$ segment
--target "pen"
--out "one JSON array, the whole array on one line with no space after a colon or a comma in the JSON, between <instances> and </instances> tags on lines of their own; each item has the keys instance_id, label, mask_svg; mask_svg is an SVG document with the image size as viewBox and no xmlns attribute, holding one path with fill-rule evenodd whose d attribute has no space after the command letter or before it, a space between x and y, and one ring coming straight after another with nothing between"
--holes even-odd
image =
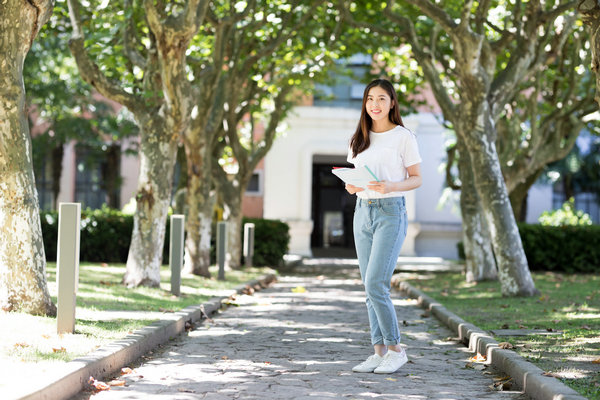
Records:
<instances>
[{"instance_id":1,"label":"pen","mask_svg":"<svg viewBox=\"0 0 600 400\"><path fill-rule=\"evenodd\" d=\"M365 165L365 167L367 170L377 182L381 182L379 180L371 170L368 166Z\"/></svg>"}]
</instances>

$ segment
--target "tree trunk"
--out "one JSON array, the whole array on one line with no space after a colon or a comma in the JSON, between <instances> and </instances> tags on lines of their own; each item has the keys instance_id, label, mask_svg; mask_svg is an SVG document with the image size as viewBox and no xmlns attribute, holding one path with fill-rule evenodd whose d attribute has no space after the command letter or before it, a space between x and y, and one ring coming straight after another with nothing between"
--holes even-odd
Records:
<instances>
[{"instance_id":1,"label":"tree trunk","mask_svg":"<svg viewBox=\"0 0 600 400\"><path fill-rule=\"evenodd\" d=\"M202 144L196 144L186 143L187 171L187 207L185 252L183 272L206 277L210 277L210 246L212 217L215 200L211 193L210 159L206 154L206 146Z\"/></svg>"},{"instance_id":2,"label":"tree trunk","mask_svg":"<svg viewBox=\"0 0 600 400\"><path fill-rule=\"evenodd\" d=\"M581 0L578 6L578 9L581 14L581 19L588 27L590 34L590 45L592 53L592 60L591 69L596 75L596 101L600 106L600 0Z\"/></svg>"},{"instance_id":3,"label":"tree trunk","mask_svg":"<svg viewBox=\"0 0 600 400\"><path fill-rule=\"evenodd\" d=\"M487 225L473 179L474 179L469 154L463 144L459 143L459 170L461 182L461 193L460 202L463 227L463 242L466 259L466 282L477 282L487 280L497 280L497 272L496 263L492 249L489 229Z\"/></svg>"},{"instance_id":4,"label":"tree trunk","mask_svg":"<svg viewBox=\"0 0 600 400\"><path fill-rule=\"evenodd\" d=\"M22 73L24 59L30 48L32 41L49 16L54 4L50 1L26 2L6 1L0 4L0 64L2 71L0 75L0 308L5 311L20 311L38 315L56 315L56 308L51 300L47 286L46 271L46 262L39 216L39 206L33 171L30 134L25 108L25 92Z\"/></svg>"},{"instance_id":5,"label":"tree trunk","mask_svg":"<svg viewBox=\"0 0 600 400\"><path fill-rule=\"evenodd\" d=\"M234 196L229 196L224 200L225 210L225 218L228 223L228 238L227 243L228 265L234 269L240 269L242 266L241 260L242 254L242 222L241 201L244 191L244 190L237 192Z\"/></svg>"},{"instance_id":6,"label":"tree trunk","mask_svg":"<svg viewBox=\"0 0 600 400\"><path fill-rule=\"evenodd\" d=\"M459 140L465 140L471 160L475 183L486 217L491 234L493 248L497 263L502 295L507 296L532 296L538 294L531 276L503 177L493 138L494 126L488 103L484 101L480 104L472 103L470 113L470 128L464 129L469 125L462 125L460 130L466 130L461 132L457 129Z\"/></svg>"},{"instance_id":7,"label":"tree trunk","mask_svg":"<svg viewBox=\"0 0 600 400\"><path fill-rule=\"evenodd\" d=\"M154 121L149 121L144 124L140 124L141 129L140 160L140 171L136 196L136 211L134 217L134 225L123 283L129 287L145 286L160 287L160 271L166 227L166 219L171 197L173 169L176 158L177 144L174 138L164 134L165 127Z\"/></svg>"},{"instance_id":8,"label":"tree trunk","mask_svg":"<svg viewBox=\"0 0 600 400\"><path fill-rule=\"evenodd\" d=\"M538 169L540 170L534 172L527 177L526 181L520 183L516 185L509 195L514 215L518 222L525 222L527 217L527 204L528 192L531 187L537 180L543 172L543 169Z\"/></svg>"}]
</instances>

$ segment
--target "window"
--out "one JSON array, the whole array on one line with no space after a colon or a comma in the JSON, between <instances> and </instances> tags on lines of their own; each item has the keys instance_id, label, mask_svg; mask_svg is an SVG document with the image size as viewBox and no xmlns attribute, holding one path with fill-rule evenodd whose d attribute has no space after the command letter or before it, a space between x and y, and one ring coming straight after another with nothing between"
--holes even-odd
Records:
<instances>
[{"instance_id":1,"label":"window","mask_svg":"<svg viewBox=\"0 0 600 400\"><path fill-rule=\"evenodd\" d=\"M75 202L80 202L83 208L89 207L94 209L101 208L106 201L106 193L101 184L102 182L101 164L97 158L93 156L88 148L81 146L76 146L76 173L75 196Z\"/></svg>"},{"instance_id":2,"label":"window","mask_svg":"<svg viewBox=\"0 0 600 400\"><path fill-rule=\"evenodd\" d=\"M246 189L246 195L257 196L262 195L262 185L263 175L262 171L255 171L252 176L250 180Z\"/></svg>"}]
</instances>

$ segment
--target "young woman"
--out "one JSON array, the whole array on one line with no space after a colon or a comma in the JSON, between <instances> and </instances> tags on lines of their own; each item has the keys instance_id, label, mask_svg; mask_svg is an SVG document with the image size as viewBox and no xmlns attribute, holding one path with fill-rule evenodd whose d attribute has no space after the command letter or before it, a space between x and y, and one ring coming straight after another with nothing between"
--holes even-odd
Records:
<instances>
[{"instance_id":1,"label":"young woman","mask_svg":"<svg viewBox=\"0 0 600 400\"><path fill-rule=\"evenodd\" d=\"M364 91L360 122L350 142L348 161L356 167L367 166L379 180L370 181L366 189L347 184L345 190L358 196L354 217L354 236L361 277L365 287L367 308L374 354L352 369L356 372L393 373L407 362L407 356L400 344L400 334L396 313L390 297L391 280L401 248L407 232L407 220L404 193L421 186L420 164L421 160L415 135L404 126L399 113L396 93L391 83L383 79L377 79L370 83Z\"/></svg>"}]
</instances>

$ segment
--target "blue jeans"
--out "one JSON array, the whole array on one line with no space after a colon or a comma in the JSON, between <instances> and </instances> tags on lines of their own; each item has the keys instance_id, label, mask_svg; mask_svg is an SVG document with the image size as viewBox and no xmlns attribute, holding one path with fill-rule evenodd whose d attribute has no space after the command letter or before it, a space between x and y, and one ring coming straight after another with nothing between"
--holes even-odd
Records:
<instances>
[{"instance_id":1,"label":"blue jeans","mask_svg":"<svg viewBox=\"0 0 600 400\"><path fill-rule=\"evenodd\" d=\"M407 219L404 196L390 198L366 200L357 198L353 224L355 242L361 276L366 292L366 302L369 318L372 344L397 345L400 341L400 333L396 313L390 297L391 280L401 248L407 233Z\"/></svg>"}]
</instances>

